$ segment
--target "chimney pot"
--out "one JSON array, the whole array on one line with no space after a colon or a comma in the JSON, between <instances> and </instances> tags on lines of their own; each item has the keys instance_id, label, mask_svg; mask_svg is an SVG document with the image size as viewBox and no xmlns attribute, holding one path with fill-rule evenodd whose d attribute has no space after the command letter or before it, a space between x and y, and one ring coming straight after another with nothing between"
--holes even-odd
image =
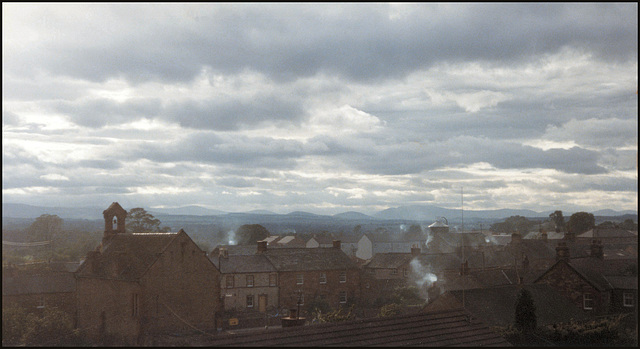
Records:
<instances>
[{"instance_id":1,"label":"chimney pot","mask_svg":"<svg viewBox=\"0 0 640 349\"><path fill-rule=\"evenodd\" d=\"M333 240L332 242L333 244L333 248L335 248L340 249L341 247L341 240Z\"/></svg>"},{"instance_id":2,"label":"chimney pot","mask_svg":"<svg viewBox=\"0 0 640 349\"><path fill-rule=\"evenodd\" d=\"M421 251L422 250L418 247L412 247L411 250L411 254L412 256L416 256L420 255Z\"/></svg>"},{"instance_id":3,"label":"chimney pot","mask_svg":"<svg viewBox=\"0 0 640 349\"><path fill-rule=\"evenodd\" d=\"M267 250L267 241L261 240L263 241L258 241L257 250L258 253L261 253Z\"/></svg>"},{"instance_id":4,"label":"chimney pot","mask_svg":"<svg viewBox=\"0 0 640 349\"><path fill-rule=\"evenodd\" d=\"M567 242L561 241L556 248L556 260L569 260L570 258L570 254L569 249L566 243Z\"/></svg>"}]
</instances>

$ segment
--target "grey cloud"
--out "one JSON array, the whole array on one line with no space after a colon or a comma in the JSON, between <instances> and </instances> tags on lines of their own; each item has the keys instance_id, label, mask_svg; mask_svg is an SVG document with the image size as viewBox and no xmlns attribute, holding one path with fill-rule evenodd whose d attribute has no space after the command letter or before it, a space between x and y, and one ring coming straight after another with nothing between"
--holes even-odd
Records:
<instances>
[{"instance_id":1,"label":"grey cloud","mask_svg":"<svg viewBox=\"0 0 640 349\"><path fill-rule=\"evenodd\" d=\"M184 139L168 144L155 144L141 146L130 152L129 157L141 156L155 161L170 162L192 161L210 163L224 163L250 165L256 167L279 168L290 168L294 167L298 158L305 155L305 145L298 141L273 139L265 137L255 137L220 135L204 132L200 132Z\"/></svg>"},{"instance_id":2,"label":"grey cloud","mask_svg":"<svg viewBox=\"0 0 640 349\"><path fill-rule=\"evenodd\" d=\"M121 74L133 82L150 80L189 81L205 66L226 73L235 73L247 69L259 71L277 79L293 79L325 72L359 80L398 77L441 61L483 61L504 62L529 59L533 56L556 52L565 47L573 47L590 52L606 61L637 60L637 4L622 4L416 4L404 18L390 19L389 5L378 4L333 6L298 4L282 6L270 4L239 6L199 6L170 7L114 5L100 8L107 14L95 27L119 26L128 30L125 35L114 30L109 38L104 31L88 31L79 35L65 30L65 24L53 22L66 40L55 40L5 58L8 67L17 68L23 56L47 58L33 63L55 73L77 76L91 80L104 80ZM189 8L203 16L200 21L183 14ZM171 23L162 21L170 10L175 15ZM106 20L119 12L121 22ZM79 40L103 43L99 47ZM68 40L71 35L79 36L77 40Z\"/></svg>"},{"instance_id":3,"label":"grey cloud","mask_svg":"<svg viewBox=\"0 0 640 349\"><path fill-rule=\"evenodd\" d=\"M596 152L576 147L567 150L563 149L551 149L547 151L513 142L491 140L482 138L464 137L457 137L446 141L421 144L410 143L376 144L373 150L358 151L360 146L352 146L348 141L335 139L326 142L330 149L330 153L338 153L343 161L352 165L367 173L386 174L407 174L437 169L449 166L468 165L479 162L487 162L498 168L511 169L549 168L568 173L597 174L607 172L604 168L597 164L598 156Z\"/></svg>"},{"instance_id":4,"label":"grey cloud","mask_svg":"<svg viewBox=\"0 0 640 349\"><path fill-rule=\"evenodd\" d=\"M225 178L216 178L216 183L221 185L230 187L243 188L254 187L254 185L249 181L243 178L235 177L227 177Z\"/></svg>"},{"instance_id":5,"label":"grey cloud","mask_svg":"<svg viewBox=\"0 0 640 349\"><path fill-rule=\"evenodd\" d=\"M77 163L77 166L90 168L110 170L114 170L122 168L123 166L121 162L116 160L111 160L96 159L92 160L82 160Z\"/></svg>"},{"instance_id":6,"label":"grey cloud","mask_svg":"<svg viewBox=\"0 0 640 349\"><path fill-rule=\"evenodd\" d=\"M104 98L95 98L74 102L56 102L51 106L57 111L69 115L72 121L79 125L90 127L97 128L107 125L111 125L135 121L144 118L152 118L160 112L161 108L161 100L153 98L132 98L122 102L117 102L113 100Z\"/></svg>"},{"instance_id":7,"label":"grey cloud","mask_svg":"<svg viewBox=\"0 0 640 349\"><path fill-rule=\"evenodd\" d=\"M557 141L561 141L569 139L573 140L579 144L602 147L620 147L637 145L638 133L638 122L637 118L629 119L622 119L614 118L612 119L597 119L579 120L573 119L559 127L555 126L548 127L544 138Z\"/></svg>"},{"instance_id":8,"label":"grey cloud","mask_svg":"<svg viewBox=\"0 0 640 349\"><path fill-rule=\"evenodd\" d=\"M275 95L264 95L248 99L237 99L222 100L215 99L204 101L193 100L174 103L168 106L161 116L164 120L177 122L184 127L199 129L222 130L236 130L240 128L255 128L269 123L290 122L297 123L305 114L300 101L289 100Z\"/></svg>"}]
</instances>

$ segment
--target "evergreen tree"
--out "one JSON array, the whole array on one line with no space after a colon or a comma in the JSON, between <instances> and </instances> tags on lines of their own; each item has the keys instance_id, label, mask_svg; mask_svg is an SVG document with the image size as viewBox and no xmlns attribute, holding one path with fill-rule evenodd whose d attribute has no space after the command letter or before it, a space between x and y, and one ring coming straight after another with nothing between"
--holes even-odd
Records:
<instances>
[{"instance_id":1,"label":"evergreen tree","mask_svg":"<svg viewBox=\"0 0 640 349\"><path fill-rule=\"evenodd\" d=\"M523 288L519 293L516 303L515 312L515 327L520 330L527 333L534 331L536 329L537 325L536 307L533 300L531 293L527 290Z\"/></svg>"}]
</instances>

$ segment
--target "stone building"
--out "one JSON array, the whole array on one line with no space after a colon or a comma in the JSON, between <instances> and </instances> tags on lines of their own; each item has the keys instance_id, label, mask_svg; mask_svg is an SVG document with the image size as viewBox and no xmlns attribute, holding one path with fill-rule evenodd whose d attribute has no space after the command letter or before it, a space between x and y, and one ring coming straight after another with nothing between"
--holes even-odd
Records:
<instances>
[{"instance_id":1,"label":"stone building","mask_svg":"<svg viewBox=\"0 0 640 349\"><path fill-rule=\"evenodd\" d=\"M265 313L268 307L278 307L277 270L263 254L255 254L256 248L253 255L229 255L227 249L222 249L217 256L210 256L211 261L220 269L221 279L220 287L225 311L243 312L256 312Z\"/></svg>"},{"instance_id":2,"label":"stone building","mask_svg":"<svg viewBox=\"0 0 640 349\"><path fill-rule=\"evenodd\" d=\"M47 266L44 268L33 270L12 266L3 269L2 282L2 304L3 308L15 306L23 309L30 313L40 313L46 309L53 307L65 312L71 316L75 322L76 314L76 281L72 272L64 270L53 270Z\"/></svg>"},{"instance_id":3,"label":"stone building","mask_svg":"<svg viewBox=\"0 0 640 349\"><path fill-rule=\"evenodd\" d=\"M549 284L571 300L580 308L594 315L600 315L631 312L637 312L638 285L637 272L638 259L608 259L604 258L602 243L598 240L593 240L591 248L591 256L571 258L569 248L565 242L560 242L557 247L558 261L533 282Z\"/></svg>"},{"instance_id":4,"label":"stone building","mask_svg":"<svg viewBox=\"0 0 640 349\"><path fill-rule=\"evenodd\" d=\"M76 273L77 289L78 327L87 338L95 343L132 345L152 343L153 335L172 333L190 332L196 329L215 332L216 320L221 310L220 293L220 273L215 266L183 230L176 233L131 234L125 231L126 212L118 203L114 203L104 212L105 228L103 242L95 251L91 251Z\"/></svg>"}]
</instances>

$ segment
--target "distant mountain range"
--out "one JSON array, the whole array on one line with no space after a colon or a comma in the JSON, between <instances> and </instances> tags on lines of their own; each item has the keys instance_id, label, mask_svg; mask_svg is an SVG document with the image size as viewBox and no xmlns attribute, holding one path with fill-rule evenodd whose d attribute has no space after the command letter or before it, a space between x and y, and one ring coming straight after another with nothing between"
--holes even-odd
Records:
<instances>
[{"instance_id":1,"label":"distant mountain range","mask_svg":"<svg viewBox=\"0 0 640 349\"><path fill-rule=\"evenodd\" d=\"M328 216L299 211L292 212L285 215L277 214L269 211L257 210L244 213L231 213L206 208L199 206L194 205L175 208L159 208L147 209L147 211L155 216L224 216L233 217L248 216L252 217L267 216L273 219L279 216L285 216L289 218L337 218L343 220L397 220L434 221L441 216L450 221L459 221L464 213L464 219L498 220L517 215L525 217L541 217L546 218L554 211L540 212L529 210L509 209L487 210L471 210L449 209L431 205L423 205L403 206L380 211L371 216L358 212L351 211ZM102 212L107 207L47 207L10 203L2 203L2 217L21 218L36 218L43 214L57 215L62 218L73 219L102 219ZM637 211L626 210L621 212L608 209L591 212L596 216L608 216L637 215ZM568 218L573 213L563 212L564 216Z\"/></svg>"}]
</instances>

